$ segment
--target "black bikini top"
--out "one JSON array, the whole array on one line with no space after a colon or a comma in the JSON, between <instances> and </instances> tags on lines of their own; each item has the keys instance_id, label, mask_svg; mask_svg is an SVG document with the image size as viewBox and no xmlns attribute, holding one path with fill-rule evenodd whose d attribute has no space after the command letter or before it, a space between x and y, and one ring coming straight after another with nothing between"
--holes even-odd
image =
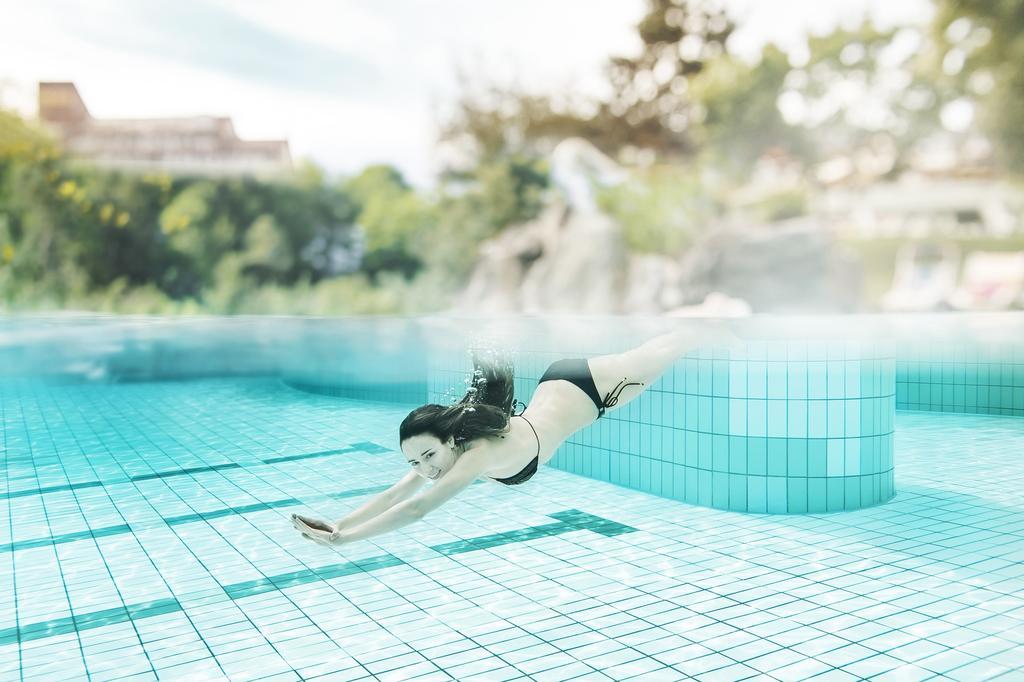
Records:
<instances>
[{"instance_id":1,"label":"black bikini top","mask_svg":"<svg viewBox=\"0 0 1024 682\"><path fill-rule=\"evenodd\" d=\"M514 413L516 405L514 403L511 416L521 418L529 424L535 435L537 442L537 454L530 463L519 472L511 477L503 478L494 478L495 481L508 485L515 485L523 483L530 479L536 472L538 468L540 447L539 437L529 420L522 416L522 411L525 411L526 405L520 401L516 400L515 403L522 405L523 409L518 415Z\"/></svg>"}]
</instances>

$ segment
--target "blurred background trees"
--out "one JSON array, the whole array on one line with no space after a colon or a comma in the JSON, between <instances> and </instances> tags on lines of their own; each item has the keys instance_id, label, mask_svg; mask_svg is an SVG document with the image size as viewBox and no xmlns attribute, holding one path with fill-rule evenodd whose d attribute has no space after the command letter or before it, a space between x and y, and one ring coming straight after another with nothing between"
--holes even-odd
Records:
<instances>
[{"instance_id":1,"label":"blurred background trees","mask_svg":"<svg viewBox=\"0 0 1024 682\"><path fill-rule=\"evenodd\" d=\"M647 12L636 27L643 49L637 56L610 56L606 69L610 96L601 100L579 98L571 92L545 96L514 89L474 83L466 74L462 74L463 91L453 116L442 127L441 140L467 146L477 159L487 161L505 154L548 148L566 137L583 137L614 158L624 150L652 150L678 161L696 153L700 147L690 134L706 118L706 104L690 92L692 82L707 66L726 54L725 44L734 26L722 9L697 1L648 0Z\"/></svg>"},{"instance_id":2,"label":"blurred background trees","mask_svg":"<svg viewBox=\"0 0 1024 682\"><path fill-rule=\"evenodd\" d=\"M839 179L868 182L897 177L940 135L964 144L980 136L990 144L995 172L1012 178L1024 173L1024 134L1018 121L1024 100L1024 1L936 0L932 25L880 29L868 23L808 38L806 50L795 55L768 44L755 61L740 59L727 48L736 24L717 4L690 0L650 0L638 26L639 52L608 57L606 96L586 98L571 92L540 94L463 77L463 90L439 128L439 142L459 153L431 191L416 190L392 166L374 165L348 178L330 178L310 163L282 180L124 173L100 169L67 157L49 137L12 113L0 110L0 307L8 310L75 307L140 312L219 312L398 313L442 309L471 274L481 242L538 216L551 192L546 158L555 143L567 137L582 137L632 169L629 181L599 194L601 208L620 223L630 252L679 255L707 230L730 219L771 223L807 213L813 193Z\"/></svg>"},{"instance_id":3,"label":"blurred background trees","mask_svg":"<svg viewBox=\"0 0 1024 682\"><path fill-rule=\"evenodd\" d=\"M1024 4L1018 0L995 2L984 0L937 0L931 38L935 46L935 63L932 70L953 99L961 99L965 104L979 108L979 122L995 143L996 154L1001 164L1016 174L1024 173L1024 131L1020 124L1020 113L1024 104L1024 75L1020 67L1024 59L1024 42L1021 38L1024 27Z\"/></svg>"}]
</instances>

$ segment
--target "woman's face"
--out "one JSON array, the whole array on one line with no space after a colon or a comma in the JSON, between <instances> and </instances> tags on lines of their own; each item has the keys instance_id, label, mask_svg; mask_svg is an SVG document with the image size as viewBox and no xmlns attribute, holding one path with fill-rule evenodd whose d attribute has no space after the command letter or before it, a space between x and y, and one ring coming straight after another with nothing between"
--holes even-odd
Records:
<instances>
[{"instance_id":1,"label":"woman's face","mask_svg":"<svg viewBox=\"0 0 1024 682\"><path fill-rule=\"evenodd\" d=\"M419 475L430 480L436 480L442 476L454 466L456 459L454 438L450 437L447 442L443 442L433 435L427 434L422 434L408 438L402 442L401 449L407 461Z\"/></svg>"}]
</instances>

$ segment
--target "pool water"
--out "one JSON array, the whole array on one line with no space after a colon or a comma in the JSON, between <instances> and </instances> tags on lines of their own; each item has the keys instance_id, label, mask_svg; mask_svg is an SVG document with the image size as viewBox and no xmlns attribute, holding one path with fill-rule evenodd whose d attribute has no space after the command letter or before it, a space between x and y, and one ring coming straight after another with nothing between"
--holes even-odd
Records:
<instances>
[{"instance_id":1,"label":"pool water","mask_svg":"<svg viewBox=\"0 0 1024 682\"><path fill-rule=\"evenodd\" d=\"M334 521L395 481L408 469L397 447L397 425L412 406L301 392L271 377L100 384L14 379L0 381L0 445L4 464L0 516L0 679L463 680L856 680L1024 680L1024 419L1008 416L896 412L896 498L880 506L833 514L757 515L695 506L545 467L525 486L477 483L422 521L373 539L330 549L303 539L288 521L293 511Z\"/></svg>"}]
</instances>

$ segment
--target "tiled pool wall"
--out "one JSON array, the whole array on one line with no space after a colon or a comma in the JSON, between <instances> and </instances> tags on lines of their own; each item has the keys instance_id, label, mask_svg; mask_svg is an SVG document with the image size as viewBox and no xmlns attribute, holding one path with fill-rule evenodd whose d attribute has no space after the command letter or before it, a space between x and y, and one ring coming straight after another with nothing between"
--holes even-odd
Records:
<instances>
[{"instance_id":1,"label":"tiled pool wall","mask_svg":"<svg viewBox=\"0 0 1024 682\"><path fill-rule=\"evenodd\" d=\"M0 318L0 378L27 376L63 381L106 382L152 381L211 377L272 375L278 372L277 352L282 338L280 322L269 318L240 318L53 315Z\"/></svg>"},{"instance_id":2,"label":"tiled pool wall","mask_svg":"<svg viewBox=\"0 0 1024 682\"><path fill-rule=\"evenodd\" d=\"M937 342L909 345L896 361L896 408L902 410L914 410L1003 415L1024 417L1024 335L1020 342L989 345L970 343Z\"/></svg>"},{"instance_id":3,"label":"tiled pool wall","mask_svg":"<svg viewBox=\"0 0 1024 682\"><path fill-rule=\"evenodd\" d=\"M894 496L893 417L895 409L1024 415L1024 315L969 315L816 319L814 328L833 341L808 342L807 320L740 320L737 327L749 341L743 349L698 351L683 358L641 397L571 436L549 464L560 469L695 504L736 511L770 513L812 513L856 509L884 502ZM671 321L664 318L562 318L341 318L96 318L14 321L7 317L0 328L0 377L25 374L83 381L145 381L231 375L271 375L300 390L343 397L411 404L459 400L471 366L467 348L515 347L517 397L528 403L543 371L557 358L586 357L625 350L673 326L702 324L701 320ZM892 337L888 350L868 340Z\"/></svg>"},{"instance_id":4,"label":"tiled pool wall","mask_svg":"<svg viewBox=\"0 0 1024 682\"><path fill-rule=\"evenodd\" d=\"M285 384L303 391L349 398L405 403L423 403L426 395L426 366L421 324L410 318L345 318L337 319L253 317L167 317L55 315L0 319L0 378L28 376L63 381L106 382L138 382L232 376L278 376Z\"/></svg>"},{"instance_id":5,"label":"tiled pool wall","mask_svg":"<svg viewBox=\"0 0 1024 682\"><path fill-rule=\"evenodd\" d=\"M395 382L382 385L360 381L347 381L335 377L327 378L319 377L312 381L299 380L285 376L282 381L292 388L306 392L345 398L416 405L425 403L426 381Z\"/></svg>"},{"instance_id":6,"label":"tiled pool wall","mask_svg":"<svg viewBox=\"0 0 1024 682\"><path fill-rule=\"evenodd\" d=\"M300 390L339 397L419 405L427 401L427 351L421 326L410 320L386 318L381 320L344 320L334 324L307 325L280 360L280 375L285 384Z\"/></svg>"},{"instance_id":7,"label":"tiled pool wall","mask_svg":"<svg viewBox=\"0 0 1024 682\"><path fill-rule=\"evenodd\" d=\"M639 397L571 436L548 464L559 469L702 506L753 513L814 513L857 509L885 502L893 497L893 419L895 408L894 361L881 347L855 342L790 342L748 343L743 350L703 349L686 355ZM472 366L467 352L440 352L430 358L428 400L445 404L461 398ZM520 350L516 368L516 394L527 403L542 373L553 360L568 356L601 354L567 347L563 352Z\"/></svg>"}]
</instances>

